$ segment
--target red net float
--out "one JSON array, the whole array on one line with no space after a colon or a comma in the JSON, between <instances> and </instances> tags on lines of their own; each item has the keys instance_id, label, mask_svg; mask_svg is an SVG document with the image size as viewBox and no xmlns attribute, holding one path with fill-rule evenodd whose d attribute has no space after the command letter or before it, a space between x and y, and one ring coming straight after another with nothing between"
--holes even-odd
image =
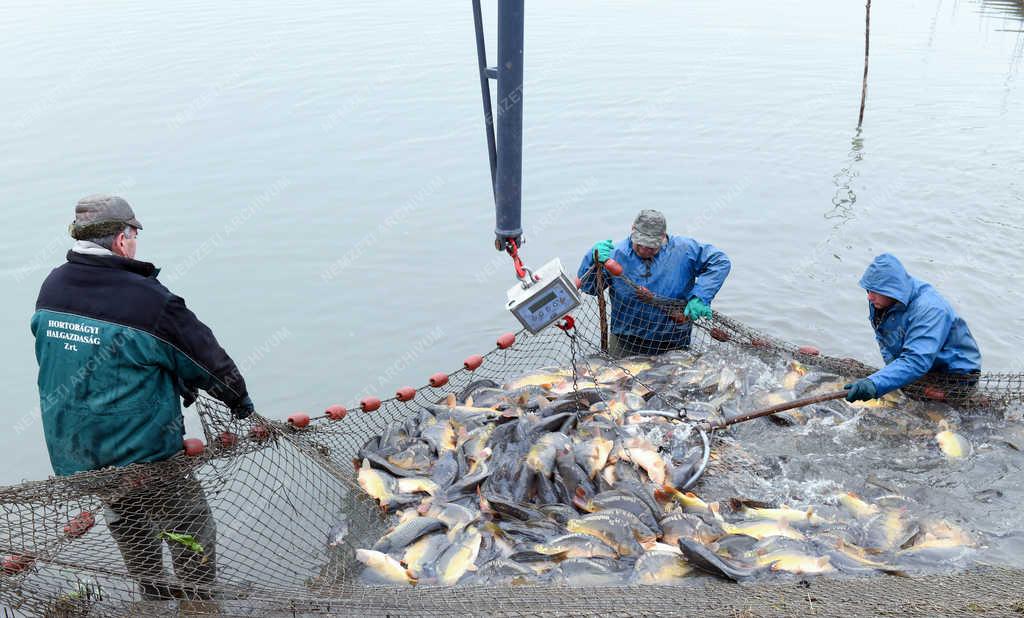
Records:
<instances>
[{"instance_id":1,"label":"red net float","mask_svg":"<svg viewBox=\"0 0 1024 618\"><path fill-rule=\"evenodd\" d=\"M714 339L721 342L725 342L729 341L730 337L729 333L722 329L717 327L710 330L710 336Z\"/></svg>"},{"instance_id":2,"label":"red net float","mask_svg":"<svg viewBox=\"0 0 1024 618\"><path fill-rule=\"evenodd\" d=\"M750 345L755 348L762 349L767 349L771 347L771 342L765 339L754 337L750 339Z\"/></svg>"},{"instance_id":3,"label":"red net float","mask_svg":"<svg viewBox=\"0 0 1024 618\"><path fill-rule=\"evenodd\" d=\"M201 455L205 449L205 445L200 439L194 438L184 439L183 444L185 454L190 457Z\"/></svg>"},{"instance_id":4,"label":"red net float","mask_svg":"<svg viewBox=\"0 0 1024 618\"><path fill-rule=\"evenodd\" d=\"M2 569L5 574L16 574L24 571L34 564L34 559L28 556L15 554L6 556L2 562Z\"/></svg>"},{"instance_id":5,"label":"red net float","mask_svg":"<svg viewBox=\"0 0 1024 618\"><path fill-rule=\"evenodd\" d=\"M220 433L217 439L220 446L224 448L233 448L238 442L238 437L236 433L225 431Z\"/></svg>"},{"instance_id":6,"label":"red net float","mask_svg":"<svg viewBox=\"0 0 1024 618\"><path fill-rule=\"evenodd\" d=\"M512 346L515 342L515 333L506 333L497 338L496 344L499 349L506 349Z\"/></svg>"},{"instance_id":7,"label":"red net float","mask_svg":"<svg viewBox=\"0 0 1024 618\"><path fill-rule=\"evenodd\" d=\"M328 418L333 421L343 420L347 414L347 410L346 407L338 404L334 404L327 408L325 412Z\"/></svg>"},{"instance_id":8,"label":"red net float","mask_svg":"<svg viewBox=\"0 0 1024 618\"><path fill-rule=\"evenodd\" d=\"M95 524L95 516L90 511L84 511L71 519L63 528L64 533L67 537L74 538L80 537L90 530Z\"/></svg>"},{"instance_id":9,"label":"red net float","mask_svg":"<svg viewBox=\"0 0 1024 618\"><path fill-rule=\"evenodd\" d=\"M416 390L412 387L407 386L401 388L396 391L396 398L400 401L409 401L413 399L416 394Z\"/></svg>"},{"instance_id":10,"label":"red net float","mask_svg":"<svg viewBox=\"0 0 1024 618\"><path fill-rule=\"evenodd\" d=\"M464 368L472 372L481 366L484 360L482 356L478 355L473 355L464 360Z\"/></svg>"},{"instance_id":11,"label":"red net float","mask_svg":"<svg viewBox=\"0 0 1024 618\"><path fill-rule=\"evenodd\" d=\"M250 438L258 442L262 442L270 438L271 433L269 427L263 424L253 426L249 433Z\"/></svg>"},{"instance_id":12,"label":"red net float","mask_svg":"<svg viewBox=\"0 0 1024 618\"><path fill-rule=\"evenodd\" d=\"M442 372L439 372L434 374L430 377L428 382L431 387L437 388L443 386L448 383L449 377L448 375Z\"/></svg>"},{"instance_id":13,"label":"red net float","mask_svg":"<svg viewBox=\"0 0 1024 618\"><path fill-rule=\"evenodd\" d=\"M947 397L947 393L943 389L933 386L929 386L924 388L923 394L925 398L932 400L941 401L945 400Z\"/></svg>"},{"instance_id":14,"label":"red net float","mask_svg":"<svg viewBox=\"0 0 1024 618\"><path fill-rule=\"evenodd\" d=\"M798 352L805 355L814 356L820 356L820 351L817 347L809 345L805 345L798 348Z\"/></svg>"},{"instance_id":15,"label":"red net float","mask_svg":"<svg viewBox=\"0 0 1024 618\"><path fill-rule=\"evenodd\" d=\"M610 274L614 276L618 276L622 275L623 271L623 267L616 261L612 259L609 259L604 262L604 267Z\"/></svg>"},{"instance_id":16,"label":"red net float","mask_svg":"<svg viewBox=\"0 0 1024 618\"><path fill-rule=\"evenodd\" d=\"M578 275L575 279L575 286L578 290L582 288L582 281Z\"/></svg>"},{"instance_id":17,"label":"red net float","mask_svg":"<svg viewBox=\"0 0 1024 618\"><path fill-rule=\"evenodd\" d=\"M295 428L303 428L309 425L310 419L309 415L305 413L300 412L289 415L287 422Z\"/></svg>"},{"instance_id":18,"label":"red net float","mask_svg":"<svg viewBox=\"0 0 1024 618\"><path fill-rule=\"evenodd\" d=\"M382 402L379 398L375 397L365 397L360 402L360 407L363 412L367 413L372 412L380 408Z\"/></svg>"}]
</instances>

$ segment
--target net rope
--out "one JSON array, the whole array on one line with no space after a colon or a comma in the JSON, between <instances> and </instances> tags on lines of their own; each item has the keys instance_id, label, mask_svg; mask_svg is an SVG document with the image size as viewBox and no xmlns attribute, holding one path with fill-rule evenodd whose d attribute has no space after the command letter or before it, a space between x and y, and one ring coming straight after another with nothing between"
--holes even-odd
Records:
<instances>
[{"instance_id":1,"label":"net rope","mask_svg":"<svg viewBox=\"0 0 1024 618\"><path fill-rule=\"evenodd\" d=\"M748 587L740 599L733 585L702 580L687 589L684 602L673 588L627 586L579 587L531 582L518 585L398 588L366 585L354 550L371 546L395 521L359 485L356 465L367 444L452 398L461 401L484 384L505 385L528 372L546 368L563 371L557 401L590 396L587 383L600 371L618 370L651 407L689 417L707 412L707 401L697 405L675 390L663 389L656 376L648 381L629 361L640 345L647 356L686 347L697 353L735 349L761 357L795 361L847 379L868 376L875 368L778 339L721 314L691 324L679 319L685 303L677 299L637 297L637 283L623 279L624 289L609 281L611 350L602 349L599 310L592 295L574 312L575 326L569 333L552 327L533 335L523 330L485 354L477 368L471 359L436 386L426 385L379 402L369 401L293 424L259 416L236 421L221 403L202 395L195 405L204 433L205 451L195 456L178 455L164 462L92 471L0 488L0 603L22 615L114 615L178 613L247 615L351 613L356 614L494 614L592 612L639 614L686 611L765 615L811 610L827 613L872 614L884 610L923 614L985 609L1020 612L1022 576L1015 570L996 569L917 580L872 577L861 580L820 580L811 594L801 582L779 581ZM943 399L963 406L998 407L1023 399L1022 375L986 373L976 377L931 376L906 390L908 395ZM726 435L717 435L706 480L739 469L748 473L758 466ZM157 546L157 562L141 557L128 567L123 551L144 552ZM342 541L332 544L329 535L341 521L348 529ZM631 331L621 329L623 313L636 316ZM920 590L912 599L905 594L908 584ZM580 282L586 290L592 271ZM649 333L644 341L629 333Z\"/></svg>"}]
</instances>

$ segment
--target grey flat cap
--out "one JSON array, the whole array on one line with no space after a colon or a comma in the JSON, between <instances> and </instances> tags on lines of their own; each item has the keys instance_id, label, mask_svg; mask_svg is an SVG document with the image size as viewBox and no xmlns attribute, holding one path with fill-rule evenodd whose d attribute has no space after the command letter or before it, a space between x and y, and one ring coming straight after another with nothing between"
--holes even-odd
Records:
<instances>
[{"instance_id":1,"label":"grey flat cap","mask_svg":"<svg viewBox=\"0 0 1024 618\"><path fill-rule=\"evenodd\" d=\"M663 243L667 228L665 216L660 211L647 209L640 212L637 216L632 227L631 239L635 244L646 247L660 247Z\"/></svg>"},{"instance_id":2,"label":"grey flat cap","mask_svg":"<svg viewBox=\"0 0 1024 618\"><path fill-rule=\"evenodd\" d=\"M120 197L107 194L97 194L82 198L75 206L75 219L71 227L71 233L74 238L80 239L93 238L117 233L126 225L139 229L143 229L142 225L135 216L132 207L127 201Z\"/></svg>"}]
</instances>

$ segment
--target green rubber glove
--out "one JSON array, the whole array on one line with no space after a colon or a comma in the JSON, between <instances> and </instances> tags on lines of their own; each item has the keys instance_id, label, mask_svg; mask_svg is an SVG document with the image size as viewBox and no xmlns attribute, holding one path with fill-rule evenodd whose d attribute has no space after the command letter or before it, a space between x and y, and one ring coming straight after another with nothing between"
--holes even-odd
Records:
<instances>
[{"instance_id":1,"label":"green rubber glove","mask_svg":"<svg viewBox=\"0 0 1024 618\"><path fill-rule=\"evenodd\" d=\"M860 401L865 401L875 399L877 395L876 387L870 379L866 378L853 383L844 385L844 389L848 390L846 400L851 402Z\"/></svg>"},{"instance_id":2,"label":"green rubber glove","mask_svg":"<svg viewBox=\"0 0 1024 618\"><path fill-rule=\"evenodd\" d=\"M684 310L684 315L690 319L693 320L706 317L710 318L712 315L712 310L700 299L695 297L688 302Z\"/></svg>"},{"instance_id":3,"label":"green rubber glove","mask_svg":"<svg viewBox=\"0 0 1024 618\"><path fill-rule=\"evenodd\" d=\"M608 240L600 241L593 246L592 251L598 251L598 261L602 263L611 258L614 251L614 242L610 239Z\"/></svg>"},{"instance_id":4,"label":"green rubber glove","mask_svg":"<svg viewBox=\"0 0 1024 618\"><path fill-rule=\"evenodd\" d=\"M178 533L174 532L163 531L159 534L159 538L180 544L196 553L204 553L204 546L196 540L195 537L189 534Z\"/></svg>"}]
</instances>

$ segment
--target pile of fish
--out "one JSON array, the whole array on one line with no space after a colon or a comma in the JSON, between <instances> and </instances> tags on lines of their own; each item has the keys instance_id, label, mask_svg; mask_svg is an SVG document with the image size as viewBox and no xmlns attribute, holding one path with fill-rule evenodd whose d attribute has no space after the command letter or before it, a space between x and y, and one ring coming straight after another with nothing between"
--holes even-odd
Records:
<instances>
[{"instance_id":1,"label":"pile of fish","mask_svg":"<svg viewBox=\"0 0 1024 618\"><path fill-rule=\"evenodd\" d=\"M896 573L969 560L979 539L943 519L915 516L906 499L892 494L868 501L840 487L813 503L776 503L728 494L713 500L687 491L703 473L706 453L692 422L727 417L749 409L841 388L846 379L812 371L794 361L774 368L758 360L737 371L734 360L713 349L703 354L686 351L614 361L591 356L578 364L575 381L572 369L545 369L503 384L481 379L403 421L394 422L360 449L356 463L358 484L391 517L392 527L371 546L355 549L367 584L451 586L460 583L666 584L700 572L737 581L773 575ZM796 410L771 418L780 425L805 425L809 414L833 418L836 425L871 408L891 408L901 402L897 397L853 405L840 400L806 411ZM713 437L708 477L743 454L742 442L724 434ZM969 456L970 444L943 421L935 442L950 457ZM758 436L785 430L758 419Z\"/></svg>"}]
</instances>

